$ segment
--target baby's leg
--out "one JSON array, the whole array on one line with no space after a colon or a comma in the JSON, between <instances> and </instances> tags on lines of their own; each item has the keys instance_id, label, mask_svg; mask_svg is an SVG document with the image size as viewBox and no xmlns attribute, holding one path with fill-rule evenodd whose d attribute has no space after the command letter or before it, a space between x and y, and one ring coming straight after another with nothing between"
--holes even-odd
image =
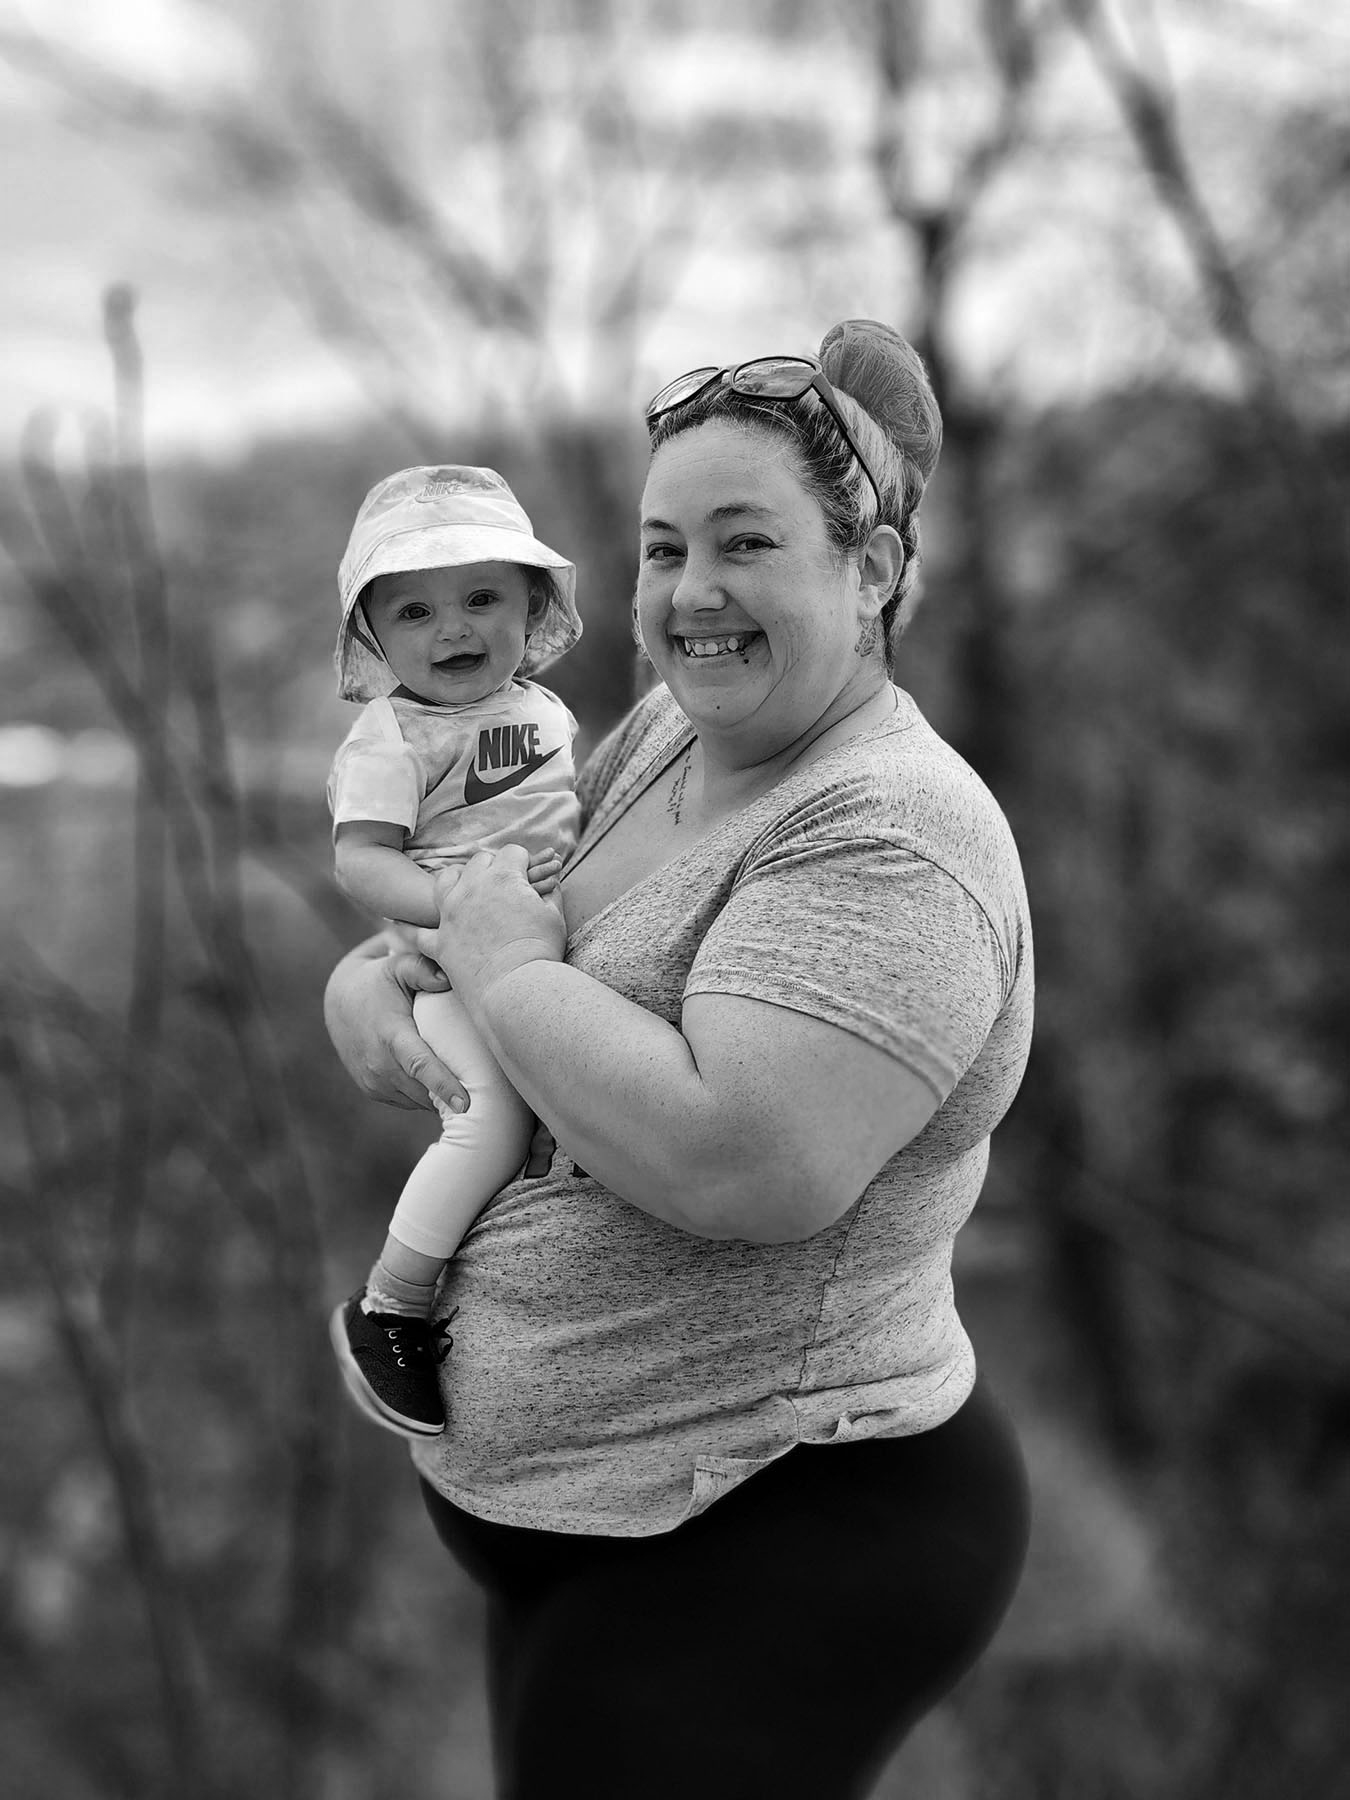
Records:
<instances>
[{"instance_id":1,"label":"baby's leg","mask_svg":"<svg viewBox=\"0 0 1350 1800\"><path fill-rule=\"evenodd\" d=\"M459 1115L440 1105L443 1133L414 1167L397 1205L381 1257L371 1269L365 1288L336 1310L330 1328L333 1343L354 1399L377 1422L405 1436L434 1435L445 1428L436 1367L443 1353L428 1325L438 1278L480 1209L523 1166L533 1131L533 1114L509 1083L453 994L418 995L413 1010L420 1034L455 1073L470 1096L470 1110Z\"/></svg>"},{"instance_id":2,"label":"baby's leg","mask_svg":"<svg viewBox=\"0 0 1350 1800\"><path fill-rule=\"evenodd\" d=\"M442 1121L441 1137L424 1154L407 1181L390 1224L390 1237L416 1255L444 1263L452 1256L479 1211L523 1166L535 1125L532 1111L515 1091L474 1028L456 994L418 994L413 1007L419 1033L470 1093L470 1110L457 1114L437 1102Z\"/></svg>"}]
</instances>

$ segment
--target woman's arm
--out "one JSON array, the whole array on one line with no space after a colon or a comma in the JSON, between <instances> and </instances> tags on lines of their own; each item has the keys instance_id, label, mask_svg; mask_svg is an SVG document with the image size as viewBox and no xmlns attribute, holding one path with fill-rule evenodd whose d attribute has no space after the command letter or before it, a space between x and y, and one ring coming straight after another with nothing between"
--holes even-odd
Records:
<instances>
[{"instance_id":1,"label":"woman's arm","mask_svg":"<svg viewBox=\"0 0 1350 1800\"><path fill-rule=\"evenodd\" d=\"M520 879L520 852L477 858L440 889L444 924L422 943L449 970L456 989L514 1085L567 1150L597 1179L641 1209L700 1236L783 1243L808 1237L841 1217L893 1153L918 1134L939 1104L928 1085L883 1051L840 1028L783 1007L733 996L698 995L686 1002L680 1031L560 960L563 944L551 916Z\"/></svg>"},{"instance_id":2,"label":"woman's arm","mask_svg":"<svg viewBox=\"0 0 1350 1800\"><path fill-rule=\"evenodd\" d=\"M695 995L685 1004L681 1032L572 968L542 961L525 965L494 982L472 1014L513 1083L557 1138L594 1177L641 1209L700 1236L770 1243L803 1240L842 1217L889 1158L923 1128L939 1103L926 1084L884 1052L839 1027L769 1003L731 996Z\"/></svg>"}]
</instances>

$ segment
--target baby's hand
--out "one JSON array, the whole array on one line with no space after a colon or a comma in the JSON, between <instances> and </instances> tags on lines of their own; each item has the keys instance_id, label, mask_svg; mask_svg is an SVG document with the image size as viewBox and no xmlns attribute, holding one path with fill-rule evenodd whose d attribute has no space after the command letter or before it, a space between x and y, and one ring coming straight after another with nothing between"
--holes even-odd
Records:
<instances>
[{"instance_id":1,"label":"baby's hand","mask_svg":"<svg viewBox=\"0 0 1350 1800\"><path fill-rule=\"evenodd\" d=\"M555 849L550 848L532 856L527 866L526 874L531 887L542 896L552 893L558 886L562 860Z\"/></svg>"}]
</instances>

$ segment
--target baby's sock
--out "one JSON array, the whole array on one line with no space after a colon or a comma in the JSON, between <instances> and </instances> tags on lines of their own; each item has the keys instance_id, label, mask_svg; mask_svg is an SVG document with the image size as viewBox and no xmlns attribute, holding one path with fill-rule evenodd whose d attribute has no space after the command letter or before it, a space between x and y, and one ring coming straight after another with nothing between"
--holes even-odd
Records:
<instances>
[{"instance_id":1,"label":"baby's sock","mask_svg":"<svg viewBox=\"0 0 1350 1800\"><path fill-rule=\"evenodd\" d=\"M405 1280L389 1272L382 1260L377 1260L370 1270L361 1309L367 1313L382 1313L408 1317L429 1318L436 1292L436 1282L424 1285Z\"/></svg>"}]
</instances>

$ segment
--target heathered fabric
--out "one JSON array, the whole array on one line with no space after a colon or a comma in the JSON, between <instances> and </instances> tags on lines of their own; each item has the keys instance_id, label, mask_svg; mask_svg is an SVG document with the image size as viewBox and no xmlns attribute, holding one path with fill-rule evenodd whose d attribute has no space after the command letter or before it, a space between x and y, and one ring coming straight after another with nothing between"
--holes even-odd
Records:
<instances>
[{"instance_id":1,"label":"heathered fabric","mask_svg":"<svg viewBox=\"0 0 1350 1800\"><path fill-rule=\"evenodd\" d=\"M585 922L569 939L567 961L678 1027L685 994L724 993L760 999L820 1018L867 1039L923 1079L943 1102L925 1129L888 1163L844 1217L804 1242L778 1245L702 1239L646 1215L576 1170L561 1146L545 1179L513 1182L480 1215L448 1271L437 1314L452 1317L453 1348L443 1368L449 1426L443 1438L414 1447L418 1470L452 1502L489 1521L559 1531L640 1537L672 1528L794 1445L923 1432L952 1416L973 1388L974 1354L955 1310L949 1269L953 1239L975 1203L987 1166L989 1134L1015 1095L1029 1048L1034 973L1025 892L1012 834L988 790L899 690L893 719L801 769ZM655 690L597 751L583 772L581 860L627 806L690 742L691 730L665 689Z\"/></svg>"}]
</instances>

